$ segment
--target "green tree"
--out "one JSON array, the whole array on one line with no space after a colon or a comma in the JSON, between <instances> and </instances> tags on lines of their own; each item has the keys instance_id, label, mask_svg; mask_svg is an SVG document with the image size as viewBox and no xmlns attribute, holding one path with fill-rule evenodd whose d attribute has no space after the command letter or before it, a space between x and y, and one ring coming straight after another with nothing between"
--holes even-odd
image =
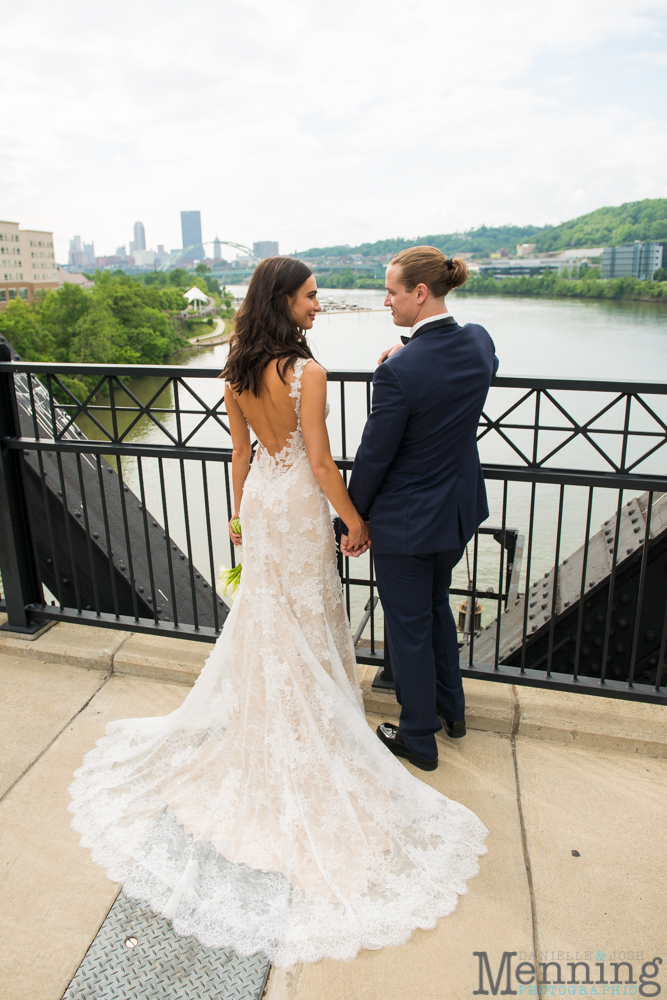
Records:
<instances>
[{"instance_id":1,"label":"green tree","mask_svg":"<svg viewBox=\"0 0 667 1000\"><path fill-rule=\"evenodd\" d=\"M207 288L209 295L214 295L221 296L222 292L218 279L208 275L204 275L205 280Z\"/></svg>"},{"instance_id":2,"label":"green tree","mask_svg":"<svg viewBox=\"0 0 667 1000\"><path fill-rule=\"evenodd\" d=\"M662 282L667 281L667 272L664 267L659 267L653 274L653 282Z\"/></svg>"},{"instance_id":3,"label":"green tree","mask_svg":"<svg viewBox=\"0 0 667 1000\"><path fill-rule=\"evenodd\" d=\"M107 364L162 363L186 342L170 322L169 315L182 310L184 305L182 290L173 286L147 285L123 274L97 271L93 290L70 283L47 293L30 305L19 300L12 302L0 317L0 331L25 360ZM96 384L96 377L65 381L77 395Z\"/></svg>"},{"instance_id":4,"label":"green tree","mask_svg":"<svg viewBox=\"0 0 667 1000\"><path fill-rule=\"evenodd\" d=\"M50 334L40 322L38 312L21 299L9 302L4 312L0 312L0 332L25 361L44 361L53 360L55 344Z\"/></svg>"},{"instance_id":5,"label":"green tree","mask_svg":"<svg viewBox=\"0 0 667 1000\"><path fill-rule=\"evenodd\" d=\"M199 289L208 295L209 293L208 289L207 280L205 276L199 275L192 280L191 287L197 288Z\"/></svg>"},{"instance_id":6,"label":"green tree","mask_svg":"<svg viewBox=\"0 0 667 1000\"><path fill-rule=\"evenodd\" d=\"M170 285L185 288L189 287L190 274L184 268L176 268L169 272L168 273L168 280Z\"/></svg>"},{"instance_id":7,"label":"green tree","mask_svg":"<svg viewBox=\"0 0 667 1000\"><path fill-rule=\"evenodd\" d=\"M141 276L144 284L148 286L166 287L168 283L168 277L165 272L155 271Z\"/></svg>"}]
</instances>

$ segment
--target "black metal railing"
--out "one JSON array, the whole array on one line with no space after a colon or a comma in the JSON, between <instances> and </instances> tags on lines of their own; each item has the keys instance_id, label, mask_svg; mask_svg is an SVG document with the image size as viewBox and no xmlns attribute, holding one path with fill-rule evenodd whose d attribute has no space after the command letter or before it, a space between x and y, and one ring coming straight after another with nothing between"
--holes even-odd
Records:
<instances>
[{"instance_id":1,"label":"black metal railing","mask_svg":"<svg viewBox=\"0 0 667 1000\"><path fill-rule=\"evenodd\" d=\"M665 701L667 615L667 384L495 377L477 435L492 511L455 571L451 592L461 627L462 667L468 676L661 702ZM220 634L228 609L215 590L220 562L234 563L235 553L226 533L232 509L229 468L231 449L222 385L213 369L154 366L106 366L4 362L0 364L0 443L2 447L0 546L4 609L11 629L32 630L48 618L211 641ZM370 554L357 561L338 559L359 660L379 666L378 685L392 683ZM328 425L338 465L347 479L371 400L371 372L329 372L331 412Z\"/></svg>"}]
</instances>

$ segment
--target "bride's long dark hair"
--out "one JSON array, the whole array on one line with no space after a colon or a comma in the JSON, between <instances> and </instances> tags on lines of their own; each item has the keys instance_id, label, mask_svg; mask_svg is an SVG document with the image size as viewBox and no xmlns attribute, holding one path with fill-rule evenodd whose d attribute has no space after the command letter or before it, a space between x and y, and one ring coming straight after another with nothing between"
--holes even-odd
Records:
<instances>
[{"instance_id":1,"label":"bride's long dark hair","mask_svg":"<svg viewBox=\"0 0 667 1000\"><path fill-rule=\"evenodd\" d=\"M262 260L253 273L246 296L236 316L234 332L231 337L229 353L225 367L220 376L239 394L247 390L259 397L263 371L271 360L281 360L277 368L280 378L285 382L284 371L295 363L298 358L313 358L312 353L303 331L294 324L288 300L313 273L302 261L286 257L272 257Z\"/></svg>"}]
</instances>

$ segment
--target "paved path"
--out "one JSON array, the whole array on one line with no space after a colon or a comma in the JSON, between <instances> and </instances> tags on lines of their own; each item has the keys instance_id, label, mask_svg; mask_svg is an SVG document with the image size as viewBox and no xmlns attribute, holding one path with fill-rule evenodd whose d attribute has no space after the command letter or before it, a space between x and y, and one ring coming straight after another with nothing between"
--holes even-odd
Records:
<instances>
[{"instance_id":1,"label":"paved path","mask_svg":"<svg viewBox=\"0 0 667 1000\"><path fill-rule=\"evenodd\" d=\"M417 931L405 946L361 953L349 964L329 961L270 973L267 1000L453 1000L472 997L479 988L480 952L485 952L495 978L504 952L513 952L511 987L519 995L531 995L529 967L514 975L520 960L559 962L564 985L554 984L556 965L546 968L546 995L634 995L642 965L657 956L664 958L657 982L667 983L666 905L667 736L663 709L546 692L517 692L503 684L467 684L475 727L464 740L439 739L440 765L437 772L413 774L473 809L490 829L489 851L454 914L429 931ZM107 881L69 826L67 789L73 771L113 718L169 713L180 704L209 651L207 644L129 635L61 624L34 642L3 638L0 644L0 923L0 1000L59 1000L113 902L119 887ZM370 727L396 711L389 697L370 695L369 676L363 675ZM613 990L614 962L630 961L636 983ZM571 961L588 961L592 985L569 986ZM598 984L600 965L602 961L608 988ZM628 967L619 966L620 980L627 979ZM505 971L498 992L506 990Z\"/></svg>"},{"instance_id":2,"label":"paved path","mask_svg":"<svg viewBox=\"0 0 667 1000\"><path fill-rule=\"evenodd\" d=\"M225 321L219 317L215 317L216 321L215 327L212 333L205 336L200 336L188 338L190 343L193 344L205 343L214 338L217 338L223 335L225 328Z\"/></svg>"},{"instance_id":3,"label":"paved path","mask_svg":"<svg viewBox=\"0 0 667 1000\"><path fill-rule=\"evenodd\" d=\"M216 325L212 333L205 336L197 336L188 338L189 346L184 347L175 353L180 353L203 348L215 346L225 343L228 339L231 331L225 332L225 321L216 316Z\"/></svg>"}]
</instances>

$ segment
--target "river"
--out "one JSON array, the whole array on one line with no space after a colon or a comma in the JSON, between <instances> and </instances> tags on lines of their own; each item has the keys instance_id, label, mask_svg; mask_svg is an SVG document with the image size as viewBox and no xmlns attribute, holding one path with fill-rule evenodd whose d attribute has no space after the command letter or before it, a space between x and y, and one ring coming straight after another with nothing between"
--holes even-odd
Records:
<instances>
[{"instance_id":1,"label":"river","mask_svg":"<svg viewBox=\"0 0 667 1000\"><path fill-rule=\"evenodd\" d=\"M500 363L499 374L599 379L662 381L667 377L667 309L650 303L466 297L451 295L447 304L460 323L475 322L485 325L494 340ZM398 339L381 291L323 289L320 297L332 303L355 303L366 311L319 314L309 337L316 357L328 370L373 370L381 350ZM537 492L536 525L531 578L535 580L552 566L559 494L558 486L542 486ZM208 565L199 464L193 463L188 472L189 500L195 562L204 573ZM570 486L566 489L561 557L574 550L583 540L587 491ZM214 527L214 550L217 562L229 564L223 471L219 466L208 471L212 498L219 497L219 516ZM527 533L530 486L512 483L508 492L507 525ZM498 544L488 537L480 538L479 590L498 588ZM170 528L177 543L186 545L177 463L169 462ZM350 387L346 413L349 440L355 448L366 411L362 386ZM221 345L176 355L174 364L222 368L227 348ZM558 464L581 468L606 468L587 447L575 441ZM615 511L616 497L611 491L597 490L592 531ZM147 459L144 470L149 507L156 517L160 509L156 463ZM498 438L483 442L479 450L484 462L517 461ZM329 423L333 454L340 453L339 396L332 386ZM144 417L130 432L129 439L166 443L163 433ZM488 485L491 524L501 524L502 485L491 481ZM210 404L220 399L222 383L196 380L192 387ZM518 397L516 391L495 389L488 408L494 416ZM159 378L132 380L132 391L145 402L159 389ZM193 443L228 446L222 431L212 425L200 431ZM602 406L612 397L588 393L586 417ZM138 488L136 465L130 460L124 460L124 474L132 489ZM664 456L643 466L645 472L665 473ZM455 586L465 586L467 573L464 559L455 572ZM666 397L650 399L663 420L667 420ZM100 437L89 420L80 420L81 429L90 437ZM582 400L566 394L559 397L576 411ZM361 594L353 606L353 623L361 615ZM492 607L487 607L483 619L485 624L496 615ZM367 571L361 560L354 567L362 577ZM237 296L245 295L245 286L229 289ZM171 406L171 393L167 393L164 402ZM650 427L650 419L645 415L643 427Z\"/></svg>"}]
</instances>

